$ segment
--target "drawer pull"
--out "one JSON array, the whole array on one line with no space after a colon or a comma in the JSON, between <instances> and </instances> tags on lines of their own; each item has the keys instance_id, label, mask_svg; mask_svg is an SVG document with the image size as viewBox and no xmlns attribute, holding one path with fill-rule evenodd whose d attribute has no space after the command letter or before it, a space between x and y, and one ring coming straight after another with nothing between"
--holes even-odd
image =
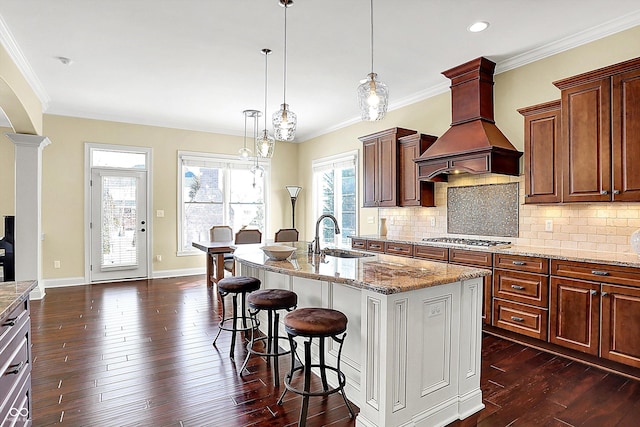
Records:
<instances>
[{"instance_id":1,"label":"drawer pull","mask_svg":"<svg viewBox=\"0 0 640 427\"><path fill-rule=\"evenodd\" d=\"M24 361L23 361L18 364L12 365L10 365L7 371L5 371L4 375L15 375L19 374L23 367L25 363Z\"/></svg>"},{"instance_id":2,"label":"drawer pull","mask_svg":"<svg viewBox=\"0 0 640 427\"><path fill-rule=\"evenodd\" d=\"M524 319L520 317L514 316L510 316L511 320L519 322L524 322Z\"/></svg>"},{"instance_id":3,"label":"drawer pull","mask_svg":"<svg viewBox=\"0 0 640 427\"><path fill-rule=\"evenodd\" d=\"M372 249L373 248L377 249L381 248L381 246L376 244L372 244L370 245Z\"/></svg>"},{"instance_id":4,"label":"drawer pull","mask_svg":"<svg viewBox=\"0 0 640 427\"><path fill-rule=\"evenodd\" d=\"M522 261L512 261L512 263L513 265L522 266L526 265L526 262Z\"/></svg>"},{"instance_id":5,"label":"drawer pull","mask_svg":"<svg viewBox=\"0 0 640 427\"><path fill-rule=\"evenodd\" d=\"M516 290L523 290L526 289L522 286L518 285L511 285L511 289L512 288Z\"/></svg>"},{"instance_id":6,"label":"drawer pull","mask_svg":"<svg viewBox=\"0 0 640 427\"><path fill-rule=\"evenodd\" d=\"M594 275L603 276L607 276L610 274L606 271L593 270L591 273Z\"/></svg>"},{"instance_id":7,"label":"drawer pull","mask_svg":"<svg viewBox=\"0 0 640 427\"><path fill-rule=\"evenodd\" d=\"M2 324L2 326L7 327L7 326L10 327L15 326L16 322L16 321L18 318L19 317L15 317L13 318L8 318L6 322Z\"/></svg>"},{"instance_id":8,"label":"drawer pull","mask_svg":"<svg viewBox=\"0 0 640 427\"><path fill-rule=\"evenodd\" d=\"M403 249L399 247L393 247L392 249L397 251L401 251Z\"/></svg>"}]
</instances>

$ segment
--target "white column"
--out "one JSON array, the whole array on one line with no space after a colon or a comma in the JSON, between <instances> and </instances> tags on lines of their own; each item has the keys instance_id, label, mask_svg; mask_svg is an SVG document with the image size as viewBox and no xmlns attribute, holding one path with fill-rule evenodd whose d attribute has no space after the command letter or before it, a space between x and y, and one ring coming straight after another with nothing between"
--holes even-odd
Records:
<instances>
[{"instance_id":1,"label":"white column","mask_svg":"<svg viewBox=\"0 0 640 427\"><path fill-rule=\"evenodd\" d=\"M44 295L42 284L41 210L42 156L42 150L52 142L47 137L35 135L7 133L6 135L15 145L15 246L14 250L15 264L15 281L38 280L38 287L29 295L33 299L41 299Z\"/></svg>"}]
</instances>

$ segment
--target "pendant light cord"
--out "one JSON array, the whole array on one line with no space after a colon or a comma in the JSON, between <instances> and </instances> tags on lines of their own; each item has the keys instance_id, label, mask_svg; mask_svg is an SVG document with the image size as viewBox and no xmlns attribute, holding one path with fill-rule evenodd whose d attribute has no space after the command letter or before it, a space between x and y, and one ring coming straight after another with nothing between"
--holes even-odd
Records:
<instances>
[{"instance_id":1,"label":"pendant light cord","mask_svg":"<svg viewBox=\"0 0 640 427\"><path fill-rule=\"evenodd\" d=\"M287 16L288 0L284 0L284 55L283 88L283 103L286 104L286 92L287 70Z\"/></svg>"},{"instance_id":2,"label":"pendant light cord","mask_svg":"<svg viewBox=\"0 0 640 427\"><path fill-rule=\"evenodd\" d=\"M370 28L371 30L370 35L371 57L371 73L375 72L374 71L374 41L373 28L374 24L373 15L373 0L370 0Z\"/></svg>"},{"instance_id":3,"label":"pendant light cord","mask_svg":"<svg viewBox=\"0 0 640 427\"><path fill-rule=\"evenodd\" d=\"M263 49L263 52L265 56L265 84L264 111L264 129L266 132L267 126L267 98L268 94L267 90L268 84L268 56L271 50L267 49Z\"/></svg>"}]
</instances>

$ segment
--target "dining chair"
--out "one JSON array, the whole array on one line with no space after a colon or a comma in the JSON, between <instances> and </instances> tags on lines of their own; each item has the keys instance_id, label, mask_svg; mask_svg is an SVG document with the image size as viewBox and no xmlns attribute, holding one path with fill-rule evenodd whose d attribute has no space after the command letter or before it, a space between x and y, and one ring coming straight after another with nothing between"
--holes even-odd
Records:
<instances>
[{"instance_id":1,"label":"dining chair","mask_svg":"<svg viewBox=\"0 0 640 427\"><path fill-rule=\"evenodd\" d=\"M275 234L275 242L293 242L298 241L299 233L297 229L293 228L282 229L278 230Z\"/></svg>"},{"instance_id":2,"label":"dining chair","mask_svg":"<svg viewBox=\"0 0 640 427\"><path fill-rule=\"evenodd\" d=\"M233 231L230 226L220 225L216 225L211 227L209 231L210 237L210 242L228 242L234 239L233 235ZM233 263L233 253L224 253L224 264L226 265L229 260ZM214 258L214 265L215 263L215 256ZM215 270L215 264L214 266L214 272Z\"/></svg>"},{"instance_id":3,"label":"dining chair","mask_svg":"<svg viewBox=\"0 0 640 427\"><path fill-rule=\"evenodd\" d=\"M235 235L235 244L248 244L261 243L262 239L262 235L260 230L254 229L240 229ZM235 262L232 255L230 260L225 259L224 268L235 276Z\"/></svg>"}]
</instances>

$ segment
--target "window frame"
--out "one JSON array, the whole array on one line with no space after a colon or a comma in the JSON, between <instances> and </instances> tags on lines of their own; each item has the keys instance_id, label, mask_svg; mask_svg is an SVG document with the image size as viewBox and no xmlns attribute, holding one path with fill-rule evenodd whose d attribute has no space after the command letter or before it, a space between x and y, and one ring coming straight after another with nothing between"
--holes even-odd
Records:
<instances>
[{"instance_id":1,"label":"window frame","mask_svg":"<svg viewBox=\"0 0 640 427\"><path fill-rule=\"evenodd\" d=\"M350 151L312 160L312 178L312 194L314 219L317 219L322 214L318 180L316 174L321 171L330 169L335 171L337 167L343 166L347 163L352 163L354 168L355 185L354 187L355 191L354 198L355 196L354 207L355 205L354 231L357 235L359 228L359 193L360 189L359 164L359 150L352 150ZM338 239L345 237L342 230L340 235L335 235L334 242L335 245L343 245Z\"/></svg>"},{"instance_id":2,"label":"window frame","mask_svg":"<svg viewBox=\"0 0 640 427\"><path fill-rule=\"evenodd\" d=\"M179 150L177 158L177 239L177 256L183 256L202 255L201 251L189 245L184 246L183 237L184 215L183 185L184 183L183 162L186 160L199 161L207 163L220 164L224 164L223 179L223 197L222 206L228 206L231 202L231 193L229 185L229 169L249 169L255 164L255 158L248 160L229 155L212 153L185 151ZM268 235L269 231L269 221L271 160L262 158L258 160L258 165L264 168L264 230L262 230L263 235ZM231 165L236 165L241 167L232 168ZM223 215L227 215L226 208Z\"/></svg>"}]
</instances>

